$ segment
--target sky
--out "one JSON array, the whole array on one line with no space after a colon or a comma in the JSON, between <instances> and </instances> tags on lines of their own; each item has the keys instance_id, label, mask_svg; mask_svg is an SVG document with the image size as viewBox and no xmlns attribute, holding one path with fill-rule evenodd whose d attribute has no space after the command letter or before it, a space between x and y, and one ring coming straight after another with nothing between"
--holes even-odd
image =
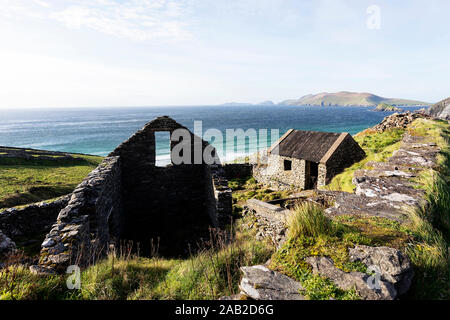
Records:
<instances>
[{"instance_id":1,"label":"sky","mask_svg":"<svg viewBox=\"0 0 450 320\"><path fill-rule=\"evenodd\" d=\"M256 103L267 100L278 102L312 93L345 91L370 92L384 97L413 99L428 102L436 102L449 96L450 52L450 1L442 0L210 0L0 0L0 108L46 107L149 106L182 105L210 105L232 102Z\"/></svg>"}]
</instances>

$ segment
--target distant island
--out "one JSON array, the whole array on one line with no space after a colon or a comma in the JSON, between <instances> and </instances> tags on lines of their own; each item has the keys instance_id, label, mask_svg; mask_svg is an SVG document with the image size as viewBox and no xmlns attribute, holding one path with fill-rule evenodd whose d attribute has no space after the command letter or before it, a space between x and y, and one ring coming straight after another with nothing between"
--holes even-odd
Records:
<instances>
[{"instance_id":1,"label":"distant island","mask_svg":"<svg viewBox=\"0 0 450 320\"><path fill-rule=\"evenodd\" d=\"M275 103L273 101L269 100L254 104L250 103L233 102L229 102L227 103L221 104L221 106L243 106L260 105L275 105Z\"/></svg>"},{"instance_id":2,"label":"distant island","mask_svg":"<svg viewBox=\"0 0 450 320\"><path fill-rule=\"evenodd\" d=\"M302 106L353 106L376 107L383 103L392 107L399 106L429 106L432 104L427 102L405 99L391 98L387 98L368 93L363 93L342 91L335 93L329 93L325 92L317 94L309 94L297 99L291 99L282 101L277 105ZM263 105L276 105L273 101L269 100L254 104L250 103L232 102L221 104L221 106L240 106ZM383 110L386 111L400 111L398 110Z\"/></svg>"},{"instance_id":3,"label":"distant island","mask_svg":"<svg viewBox=\"0 0 450 320\"><path fill-rule=\"evenodd\" d=\"M313 94L306 95L298 99L285 100L279 104L285 105L293 105L324 106L360 106L375 107L381 103L385 103L394 106L426 106L431 105L428 103L414 100L391 98L386 98L369 93L362 93L342 91L343 92L331 93L327 93L325 92L313 95Z\"/></svg>"},{"instance_id":4,"label":"distant island","mask_svg":"<svg viewBox=\"0 0 450 320\"><path fill-rule=\"evenodd\" d=\"M372 111L377 111L381 112L385 111L394 112L402 112L403 110L397 107L390 105L386 103L381 103Z\"/></svg>"}]
</instances>

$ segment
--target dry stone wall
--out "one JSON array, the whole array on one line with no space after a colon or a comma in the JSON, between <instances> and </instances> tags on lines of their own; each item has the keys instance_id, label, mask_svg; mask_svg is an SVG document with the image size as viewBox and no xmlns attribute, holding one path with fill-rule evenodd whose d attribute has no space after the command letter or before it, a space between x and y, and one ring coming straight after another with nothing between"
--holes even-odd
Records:
<instances>
[{"instance_id":1,"label":"dry stone wall","mask_svg":"<svg viewBox=\"0 0 450 320\"><path fill-rule=\"evenodd\" d=\"M41 234L49 231L52 225L55 221L61 209L65 207L70 199L70 195L68 195L51 202L43 202L27 206L19 209L13 208L0 212L0 229L5 235L14 240L18 237L31 237L37 234Z\"/></svg>"},{"instance_id":2,"label":"dry stone wall","mask_svg":"<svg viewBox=\"0 0 450 320\"><path fill-rule=\"evenodd\" d=\"M60 212L55 223L42 244L40 267L46 269L64 272L67 266L73 264L83 266L94 261L104 253L110 242L119 236L122 216L121 189L121 169L119 157L107 157L74 191L67 206Z\"/></svg>"}]
</instances>

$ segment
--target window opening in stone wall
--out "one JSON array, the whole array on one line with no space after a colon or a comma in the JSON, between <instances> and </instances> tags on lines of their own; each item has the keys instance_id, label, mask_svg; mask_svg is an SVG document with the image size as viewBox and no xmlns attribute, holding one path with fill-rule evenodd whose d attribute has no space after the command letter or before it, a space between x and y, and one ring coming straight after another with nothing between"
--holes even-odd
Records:
<instances>
[{"instance_id":1,"label":"window opening in stone wall","mask_svg":"<svg viewBox=\"0 0 450 320\"><path fill-rule=\"evenodd\" d=\"M292 161L288 160L284 160L284 170L287 171L291 171L292 169Z\"/></svg>"},{"instance_id":2,"label":"window opening in stone wall","mask_svg":"<svg viewBox=\"0 0 450 320\"><path fill-rule=\"evenodd\" d=\"M171 164L171 155L170 136L170 132L155 132L156 152L156 158L155 165L158 167L165 167Z\"/></svg>"}]
</instances>

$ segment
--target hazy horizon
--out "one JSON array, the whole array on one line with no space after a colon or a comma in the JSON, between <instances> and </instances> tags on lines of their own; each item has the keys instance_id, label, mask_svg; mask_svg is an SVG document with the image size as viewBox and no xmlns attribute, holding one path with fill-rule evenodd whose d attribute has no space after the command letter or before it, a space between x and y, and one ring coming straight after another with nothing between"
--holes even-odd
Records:
<instances>
[{"instance_id":1,"label":"hazy horizon","mask_svg":"<svg viewBox=\"0 0 450 320\"><path fill-rule=\"evenodd\" d=\"M340 91L367 92L387 98L399 98L435 103L448 96L447 76L450 72L450 37L447 14L450 8L450 2L443 0L380 1L334 0L303 1L285 0L239 0L220 1L192 0L77 0L0 0L0 109L59 108L210 106L233 102L253 104L268 100L278 103L288 99L297 99L304 95Z\"/></svg>"}]
</instances>

